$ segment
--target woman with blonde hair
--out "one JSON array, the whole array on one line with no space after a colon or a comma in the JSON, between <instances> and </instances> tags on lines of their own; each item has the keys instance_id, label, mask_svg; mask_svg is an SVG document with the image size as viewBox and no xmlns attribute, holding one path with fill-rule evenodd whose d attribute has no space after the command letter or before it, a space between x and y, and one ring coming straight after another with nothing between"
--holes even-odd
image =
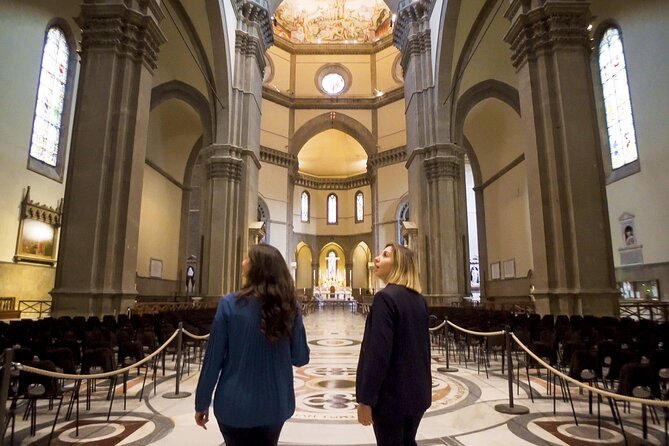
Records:
<instances>
[{"instance_id":1,"label":"woman with blonde hair","mask_svg":"<svg viewBox=\"0 0 669 446\"><path fill-rule=\"evenodd\" d=\"M378 446L416 445L415 436L423 415L431 403L431 366L428 306L422 295L416 257L411 250L395 243L389 243L374 261L376 276L386 283L386 287L376 293L366 323L357 371L356 386L356 396L358 404L358 421L364 425L373 425Z\"/></svg>"}]
</instances>

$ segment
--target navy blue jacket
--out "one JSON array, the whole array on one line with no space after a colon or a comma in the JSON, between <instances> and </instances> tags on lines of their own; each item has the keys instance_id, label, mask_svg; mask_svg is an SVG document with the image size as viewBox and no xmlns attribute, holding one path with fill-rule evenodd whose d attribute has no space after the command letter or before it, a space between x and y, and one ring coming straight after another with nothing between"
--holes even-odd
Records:
<instances>
[{"instance_id":1,"label":"navy blue jacket","mask_svg":"<svg viewBox=\"0 0 669 446\"><path fill-rule=\"evenodd\" d=\"M431 364L428 308L425 299L418 293L403 286L393 284L389 284L376 294L369 314L367 318L357 371L356 388L357 401L372 407L374 413L390 418L413 416L423 413L431 404Z\"/></svg>"},{"instance_id":2,"label":"navy blue jacket","mask_svg":"<svg viewBox=\"0 0 669 446\"><path fill-rule=\"evenodd\" d=\"M211 330L208 346L195 395L195 411L202 412L209 408L215 386L214 413L219 423L238 428L279 425L292 416L295 409L295 400L292 366L304 366L309 360L309 350L301 314L298 307L291 336L283 338L275 342L269 342L260 330L261 318L260 312L261 308L260 300L253 297L238 299L235 294L228 294L220 301Z\"/></svg>"}]
</instances>

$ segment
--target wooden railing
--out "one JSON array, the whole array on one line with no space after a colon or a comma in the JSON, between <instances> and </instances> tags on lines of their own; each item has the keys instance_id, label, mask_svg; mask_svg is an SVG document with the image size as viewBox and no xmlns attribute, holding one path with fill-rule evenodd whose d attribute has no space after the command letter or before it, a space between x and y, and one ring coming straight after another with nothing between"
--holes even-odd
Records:
<instances>
[{"instance_id":1,"label":"wooden railing","mask_svg":"<svg viewBox=\"0 0 669 446\"><path fill-rule=\"evenodd\" d=\"M36 319L41 319L45 317L49 317L51 314L51 301L37 300L20 300L19 303L18 310L22 317L26 317Z\"/></svg>"},{"instance_id":2,"label":"wooden railing","mask_svg":"<svg viewBox=\"0 0 669 446\"><path fill-rule=\"evenodd\" d=\"M664 322L669 321L669 302L649 301L640 301L620 300L619 305L620 317L630 317L634 319L645 319L658 322Z\"/></svg>"},{"instance_id":3,"label":"wooden railing","mask_svg":"<svg viewBox=\"0 0 669 446\"><path fill-rule=\"evenodd\" d=\"M215 301L210 302L206 301L195 301L189 302L183 301L185 302L151 302L137 303L131 310L133 314L154 314L167 311L178 311L196 309L217 307L215 306L219 303Z\"/></svg>"}]
</instances>

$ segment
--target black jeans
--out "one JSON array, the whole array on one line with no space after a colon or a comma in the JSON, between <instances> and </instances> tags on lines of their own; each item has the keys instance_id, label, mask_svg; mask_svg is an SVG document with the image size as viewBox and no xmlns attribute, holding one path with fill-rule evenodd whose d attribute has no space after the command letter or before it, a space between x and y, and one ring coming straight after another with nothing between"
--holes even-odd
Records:
<instances>
[{"instance_id":1,"label":"black jeans","mask_svg":"<svg viewBox=\"0 0 669 446\"><path fill-rule=\"evenodd\" d=\"M404 417L400 419L394 418L387 418L373 413L373 428L378 446L416 446L416 442L415 437L424 412L417 415Z\"/></svg>"},{"instance_id":2,"label":"black jeans","mask_svg":"<svg viewBox=\"0 0 669 446\"><path fill-rule=\"evenodd\" d=\"M240 428L228 426L219 423L219 427L223 435L226 446L276 446L284 423L274 426L261 426L249 428Z\"/></svg>"}]
</instances>

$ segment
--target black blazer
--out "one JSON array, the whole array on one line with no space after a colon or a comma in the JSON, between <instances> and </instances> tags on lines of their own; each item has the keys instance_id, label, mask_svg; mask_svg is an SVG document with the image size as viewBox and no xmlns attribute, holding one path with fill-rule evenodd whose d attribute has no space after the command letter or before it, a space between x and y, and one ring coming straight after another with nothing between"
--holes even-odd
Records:
<instances>
[{"instance_id":1,"label":"black blazer","mask_svg":"<svg viewBox=\"0 0 669 446\"><path fill-rule=\"evenodd\" d=\"M358 402L371 406L374 414L392 418L418 415L424 412L431 404L431 364L428 308L425 299L418 293L403 286L390 284L376 294L369 314L367 318L357 371L356 386L356 397Z\"/></svg>"}]
</instances>

